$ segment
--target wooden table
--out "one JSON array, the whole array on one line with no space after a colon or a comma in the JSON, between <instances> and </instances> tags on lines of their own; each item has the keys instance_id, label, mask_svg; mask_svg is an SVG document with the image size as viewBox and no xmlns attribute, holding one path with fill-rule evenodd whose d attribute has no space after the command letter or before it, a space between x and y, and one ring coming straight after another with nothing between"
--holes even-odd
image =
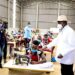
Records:
<instances>
[{"instance_id":1,"label":"wooden table","mask_svg":"<svg viewBox=\"0 0 75 75\"><path fill-rule=\"evenodd\" d=\"M46 68L39 66L43 64L31 65L30 63L27 67L27 65L16 65L14 64L14 60L10 60L5 64L3 66L4 68L8 68L9 70L9 75L40 75L44 74L42 75L47 74L49 73L49 75L50 75L50 71L51 72L55 71L54 70L53 65L51 62L43 63L45 64L49 63L48 64L50 63L52 65L47 68L45 67Z\"/></svg>"}]
</instances>

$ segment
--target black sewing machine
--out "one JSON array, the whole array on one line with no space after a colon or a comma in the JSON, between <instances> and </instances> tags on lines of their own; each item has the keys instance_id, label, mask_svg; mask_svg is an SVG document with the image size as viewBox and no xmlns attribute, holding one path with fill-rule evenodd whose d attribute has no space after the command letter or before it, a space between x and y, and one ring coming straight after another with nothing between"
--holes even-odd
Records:
<instances>
[{"instance_id":1,"label":"black sewing machine","mask_svg":"<svg viewBox=\"0 0 75 75\"><path fill-rule=\"evenodd\" d=\"M15 63L16 65L20 64L24 64L28 65L28 64L30 61L29 57L25 55L16 55L15 59Z\"/></svg>"}]
</instances>

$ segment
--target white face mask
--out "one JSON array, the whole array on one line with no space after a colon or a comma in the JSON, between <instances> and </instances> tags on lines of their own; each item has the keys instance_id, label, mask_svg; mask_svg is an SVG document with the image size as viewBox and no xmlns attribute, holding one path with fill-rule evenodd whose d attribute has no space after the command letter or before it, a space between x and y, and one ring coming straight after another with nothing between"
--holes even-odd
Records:
<instances>
[{"instance_id":1,"label":"white face mask","mask_svg":"<svg viewBox=\"0 0 75 75\"><path fill-rule=\"evenodd\" d=\"M60 31L61 30L63 29L63 26L60 24L58 24L57 27Z\"/></svg>"}]
</instances>

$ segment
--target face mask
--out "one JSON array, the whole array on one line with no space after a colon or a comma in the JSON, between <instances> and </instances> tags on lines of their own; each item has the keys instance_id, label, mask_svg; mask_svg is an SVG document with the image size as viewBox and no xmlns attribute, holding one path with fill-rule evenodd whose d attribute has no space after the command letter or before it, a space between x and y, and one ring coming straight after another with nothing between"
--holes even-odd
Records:
<instances>
[{"instance_id":1,"label":"face mask","mask_svg":"<svg viewBox=\"0 0 75 75\"><path fill-rule=\"evenodd\" d=\"M57 27L59 30L63 30L61 29L63 28L61 24L58 24Z\"/></svg>"}]
</instances>

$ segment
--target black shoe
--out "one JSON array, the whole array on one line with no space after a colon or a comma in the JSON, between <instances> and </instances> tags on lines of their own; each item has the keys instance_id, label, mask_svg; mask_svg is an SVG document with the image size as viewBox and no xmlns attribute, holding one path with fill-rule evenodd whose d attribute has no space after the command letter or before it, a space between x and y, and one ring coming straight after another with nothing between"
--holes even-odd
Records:
<instances>
[{"instance_id":1,"label":"black shoe","mask_svg":"<svg viewBox=\"0 0 75 75\"><path fill-rule=\"evenodd\" d=\"M0 68L3 68L2 65L3 64L0 64Z\"/></svg>"}]
</instances>

